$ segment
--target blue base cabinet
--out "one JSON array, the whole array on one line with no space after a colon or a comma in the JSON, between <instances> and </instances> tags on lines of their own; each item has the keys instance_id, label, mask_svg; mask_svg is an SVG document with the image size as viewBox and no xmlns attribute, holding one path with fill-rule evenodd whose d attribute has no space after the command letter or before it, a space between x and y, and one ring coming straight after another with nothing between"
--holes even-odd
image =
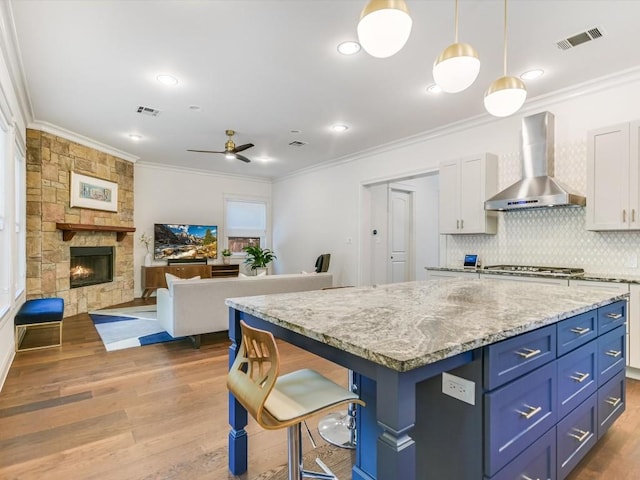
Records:
<instances>
[{"instance_id":1,"label":"blue base cabinet","mask_svg":"<svg viewBox=\"0 0 640 480\"><path fill-rule=\"evenodd\" d=\"M559 422L556 428L557 436L557 479L564 479L569 473L594 445L597 441L597 395L594 394Z\"/></svg>"},{"instance_id":2,"label":"blue base cabinet","mask_svg":"<svg viewBox=\"0 0 640 480\"><path fill-rule=\"evenodd\" d=\"M540 339L544 328L515 337L519 349L512 349L511 359L518 358L524 369L538 358L545 358L547 363L521 376L498 388L491 384L485 392L486 423L489 427L488 439L498 436L505 430L513 430L513 417L508 411L494 412L490 407L493 397L503 395L511 389L524 390L520 403L512 406L514 412L521 413L521 432L511 431L511 440L504 444L485 441L484 479L499 480L530 478L553 480L563 480L596 443L625 409L625 383L626 333L627 301L617 302L561 321L554 325L556 337L556 355L549 355L549 350L540 346ZM535 458L542 444L547 445L546 453L550 452L549 442L555 442L555 468L540 461L540 466L534 476L522 472L520 466L526 459ZM533 432L532 418L554 418L552 427L545 430L544 436ZM534 380L539 376L548 377L551 370L557 386L554 397L555 403L548 401L549 387ZM505 350L504 344L515 341L511 339L485 347L485 359L491 359L493 350ZM500 364L493 365L484 364L485 372L500 370Z\"/></svg>"},{"instance_id":3,"label":"blue base cabinet","mask_svg":"<svg viewBox=\"0 0 640 480\"><path fill-rule=\"evenodd\" d=\"M625 409L625 375L627 302L623 300L473 351L473 361L447 373L475 383L474 403L466 403L443 393L443 379L441 374L417 384L416 395L416 424L409 434L419 447L416 453L416 470L420 479L475 480L563 480L606 432ZM357 374L356 384L368 407L358 410L358 442L356 454L361 468L353 470L353 478L359 480L376 480L376 443L382 429L375 423L376 383L372 380Z\"/></svg>"}]
</instances>

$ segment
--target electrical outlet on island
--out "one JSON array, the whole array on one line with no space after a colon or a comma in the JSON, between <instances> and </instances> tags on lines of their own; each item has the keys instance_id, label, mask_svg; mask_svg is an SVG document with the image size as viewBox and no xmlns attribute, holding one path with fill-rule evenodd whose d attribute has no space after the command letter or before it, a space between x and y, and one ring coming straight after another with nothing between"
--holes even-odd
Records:
<instances>
[{"instance_id":1,"label":"electrical outlet on island","mask_svg":"<svg viewBox=\"0 0 640 480\"><path fill-rule=\"evenodd\" d=\"M442 375L442 392L447 395L469 404L471 405L475 405L475 383L466 379L452 375L445 372Z\"/></svg>"}]
</instances>

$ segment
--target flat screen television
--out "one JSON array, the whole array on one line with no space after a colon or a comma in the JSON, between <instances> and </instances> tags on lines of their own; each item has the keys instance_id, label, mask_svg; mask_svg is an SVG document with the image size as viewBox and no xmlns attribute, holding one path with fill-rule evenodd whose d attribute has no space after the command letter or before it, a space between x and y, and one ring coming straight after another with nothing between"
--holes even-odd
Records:
<instances>
[{"instance_id":1,"label":"flat screen television","mask_svg":"<svg viewBox=\"0 0 640 480\"><path fill-rule=\"evenodd\" d=\"M157 261L165 259L169 260L174 259L186 260L191 259L216 259L218 250L217 226L213 225L166 224L154 224L154 257Z\"/></svg>"}]
</instances>

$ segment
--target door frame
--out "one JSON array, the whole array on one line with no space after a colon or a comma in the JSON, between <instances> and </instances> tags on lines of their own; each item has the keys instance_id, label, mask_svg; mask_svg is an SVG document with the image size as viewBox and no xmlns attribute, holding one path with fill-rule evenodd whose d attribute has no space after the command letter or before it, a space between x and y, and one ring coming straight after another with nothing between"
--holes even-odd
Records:
<instances>
[{"instance_id":1,"label":"door frame","mask_svg":"<svg viewBox=\"0 0 640 480\"><path fill-rule=\"evenodd\" d=\"M405 173L401 175L387 175L360 181L359 198L358 223L359 227L358 250L357 254L358 258L357 285L369 285L371 282L371 268L370 270L372 228L370 187L384 183L399 183L405 180L409 180L420 177L432 175L439 175L439 167L432 167L434 168L422 169ZM439 235L440 240L438 250L440 260L446 256L446 244L443 243L445 235Z\"/></svg>"}]
</instances>

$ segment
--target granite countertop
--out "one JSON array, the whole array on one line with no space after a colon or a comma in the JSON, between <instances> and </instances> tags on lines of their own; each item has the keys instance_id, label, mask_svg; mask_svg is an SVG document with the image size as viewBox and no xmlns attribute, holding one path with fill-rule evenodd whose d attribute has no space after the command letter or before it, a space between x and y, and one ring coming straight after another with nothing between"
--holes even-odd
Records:
<instances>
[{"instance_id":1,"label":"granite countertop","mask_svg":"<svg viewBox=\"0 0 640 480\"><path fill-rule=\"evenodd\" d=\"M624 298L626 294L619 295L586 289L559 289L555 286L532 284L525 289L517 282L484 282L478 279L436 279L424 281L390 284L386 285L258 296L226 299L227 305L293 331L400 372L416 368L556 322L563 319Z\"/></svg>"},{"instance_id":2,"label":"granite countertop","mask_svg":"<svg viewBox=\"0 0 640 480\"><path fill-rule=\"evenodd\" d=\"M521 276L545 278L554 278L576 280L594 281L618 283L623 283L640 284L640 275L627 275L629 274L614 275L594 274L586 272L582 275L560 275L520 272L501 272L493 270L480 269L467 269L460 267L424 267L428 271L444 271L457 272L474 273L495 275L514 276Z\"/></svg>"}]
</instances>

